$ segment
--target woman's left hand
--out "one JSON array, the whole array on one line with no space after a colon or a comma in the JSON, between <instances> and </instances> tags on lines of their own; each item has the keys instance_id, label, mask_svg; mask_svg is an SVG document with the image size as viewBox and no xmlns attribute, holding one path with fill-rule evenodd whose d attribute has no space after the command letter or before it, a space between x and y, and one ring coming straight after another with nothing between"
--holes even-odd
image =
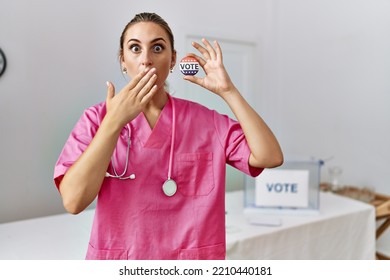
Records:
<instances>
[{"instance_id":1,"label":"woman's left hand","mask_svg":"<svg viewBox=\"0 0 390 280\"><path fill-rule=\"evenodd\" d=\"M200 65L203 69L206 75L205 77L201 78L194 76L184 76L184 79L199 85L212 92L223 97L223 95L228 93L235 89L235 87L230 78L223 64L222 53L220 46L217 41L214 41L214 48L207 39L202 39L204 46L202 46L195 42L192 43L193 47L197 49L202 55L202 57L192 53L187 55L193 57L198 61Z\"/></svg>"},{"instance_id":2,"label":"woman's left hand","mask_svg":"<svg viewBox=\"0 0 390 280\"><path fill-rule=\"evenodd\" d=\"M194 76L184 76L184 79L199 85L212 92L222 97L227 103L239 122L242 128L251 151L249 162L250 166L261 168L271 168L281 165L283 161L283 154L277 140L271 130L263 120L241 95L232 82L223 64L222 57L222 51L216 40L213 47L206 39L202 39L204 46L194 42L192 45L200 52L202 56L198 56L194 54L187 54L196 58L206 75L202 78Z\"/></svg>"}]
</instances>

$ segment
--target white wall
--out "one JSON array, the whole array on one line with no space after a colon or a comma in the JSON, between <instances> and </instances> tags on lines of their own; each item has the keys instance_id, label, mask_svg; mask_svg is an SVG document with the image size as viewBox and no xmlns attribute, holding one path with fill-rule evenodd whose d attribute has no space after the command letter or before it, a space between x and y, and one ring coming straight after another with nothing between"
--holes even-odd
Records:
<instances>
[{"instance_id":1,"label":"white wall","mask_svg":"<svg viewBox=\"0 0 390 280\"><path fill-rule=\"evenodd\" d=\"M180 0L164 1L100 1L0 0L0 46L8 56L8 68L4 76L0 78L0 222L4 222L63 212L59 196L52 182L53 165L70 131L84 108L105 99L105 80L111 80L119 87L126 82L122 77L116 57L119 37L123 27L137 12L154 11L162 15L170 24L176 36L176 47L181 57L186 49L185 36L189 34L254 42L258 49L255 59L257 63L255 87L257 91L253 93L254 106L264 117L276 133L286 154L317 156L321 158L334 157L327 165L339 165L344 169L343 178L345 183L361 186L370 185L380 192L389 194L390 124L390 78L390 0L262 0L241 0L238 5L228 1L184 1ZM177 72L170 81L178 96L185 86ZM390 238L386 235L379 246L390 252ZM326 165L323 171L323 180L327 178Z\"/></svg>"},{"instance_id":2,"label":"white wall","mask_svg":"<svg viewBox=\"0 0 390 280\"><path fill-rule=\"evenodd\" d=\"M341 1L317 1L296 0L294 1L279 1L275 4L274 43L275 47L274 56L275 69L274 78L278 80L273 86L275 93L273 104L276 109L272 119L276 119L283 148L291 153L315 155L324 158L335 156L329 165L339 165L344 169L343 183L361 186L374 186L378 191L390 193L389 183L390 131L390 47L390 1L345 0Z\"/></svg>"}]
</instances>

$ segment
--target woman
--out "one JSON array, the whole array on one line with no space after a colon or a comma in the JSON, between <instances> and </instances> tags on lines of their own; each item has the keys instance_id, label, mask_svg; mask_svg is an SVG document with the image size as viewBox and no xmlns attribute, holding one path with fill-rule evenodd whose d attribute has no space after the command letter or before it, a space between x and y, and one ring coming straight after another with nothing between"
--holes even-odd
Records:
<instances>
[{"instance_id":1,"label":"woman","mask_svg":"<svg viewBox=\"0 0 390 280\"><path fill-rule=\"evenodd\" d=\"M192 43L201 55L189 54L197 59L206 74L204 78L185 76L185 80L195 83L220 96L230 107L237 118L237 122L195 103L172 97L164 90L165 81L176 63L176 53L171 29L161 17L152 13L137 14L128 24L121 35L119 57L123 71L132 79L117 95L113 83L107 82L107 101L86 109L72 132L55 166L54 179L62 197L65 209L72 214L81 213L96 197L98 198L93 226L86 259L224 259L226 254L225 237L225 163L229 164L253 176L259 175L264 168L271 168L282 164L283 156L279 145L272 132L256 112L249 106L231 81L223 65L221 48L216 41L213 46L206 40L202 40L203 45Z\"/></svg>"}]
</instances>

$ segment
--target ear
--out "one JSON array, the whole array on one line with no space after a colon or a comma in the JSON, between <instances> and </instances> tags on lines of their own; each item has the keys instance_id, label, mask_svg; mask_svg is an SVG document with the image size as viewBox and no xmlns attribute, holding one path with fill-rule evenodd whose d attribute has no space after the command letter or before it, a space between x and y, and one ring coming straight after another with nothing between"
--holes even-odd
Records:
<instances>
[{"instance_id":1,"label":"ear","mask_svg":"<svg viewBox=\"0 0 390 280\"><path fill-rule=\"evenodd\" d=\"M177 54L176 50L174 50L172 54L171 62L171 66L170 69L174 68L176 64Z\"/></svg>"},{"instance_id":2,"label":"ear","mask_svg":"<svg viewBox=\"0 0 390 280\"><path fill-rule=\"evenodd\" d=\"M122 54L119 54L119 59L121 67L121 69L125 69L126 67L124 60L124 58Z\"/></svg>"},{"instance_id":3,"label":"ear","mask_svg":"<svg viewBox=\"0 0 390 280\"><path fill-rule=\"evenodd\" d=\"M121 64L124 63L124 59L123 50L121 50L123 49L119 50L118 54L118 58Z\"/></svg>"}]
</instances>

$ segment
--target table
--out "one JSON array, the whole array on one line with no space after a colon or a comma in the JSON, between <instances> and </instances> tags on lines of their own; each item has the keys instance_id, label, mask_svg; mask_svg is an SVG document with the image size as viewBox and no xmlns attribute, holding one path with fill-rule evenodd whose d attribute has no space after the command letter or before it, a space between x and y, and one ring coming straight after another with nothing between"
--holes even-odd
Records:
<instances>
[{"instance_id":1,"label":"table","mask_svg":"<svg viewBox=\"0 0 390 280\"><path fill-rule=\"evenodd\" d=\"M243 191L227 193L226 199L227 245L227 259L375 259L375 210L373 206L346 198L330 193L320 193L320 211L318 215L266 215L269 220L281 220L281 226L265 226L251 225L248 221L254 214L248 215L244 213L243 200ZM90 209L76 215L64 214L0 224L0 259L14 260L19 259L31 260L35 259L46 260L54 259L59 260L84 259L91 229L94 211Z\"/></svg>"},{"instance_id":2,"label":"table","mask_svg":"<svg viewBox=\"0 0 390 280\"><path fill-rule=\"evenodd\" d=\"M80 260L85 259L86 252L93 220L94 210L90 209L83 212L78 215L62 214L13 222L0 224L0 259L16 260L20 259L25 260Z\"/></svg>"},{"instance_id":3,"label":"table","mask_svg":"<svg viewBox=\"0 0 390 280\"><path fill-rule=\"evenodd\" d=\"M341 188L334 191L337 194L356 199L370 204L374 206L376 211L376 222L377 226L376 231L376 241L382 236L384 232L390 228L390 196L375 192L372 188L368 188L349 185L346 185ZM377 250L376 255L376 259L381 260L390 260L390 257ZM331 190L329 184L325 183L321 183L321 188L326 188Z\"/></svg>"},{"instance_id":4,"label":"table","mask_svg":"<svg viewBox=\"0 0 390 280\"><path fill-rule=\"evenodd\" d=\"M244 214L243 203L237 203L243 200L243 192L234 192L226 199L227 219L227 258L232 259L294 259L298 260L305 259L320 259L324 260L333 259L348 259L352 260L359 259L375 259L375 232L376 228L375 217L375 208L371 205L335 194L327 192L320 192L320 208L318 214L302 214L302 210L296 214ZM248 221L253 215L264 217L272 221L272 219L281 221L281 226L261 226L251 225Z\"/></svg>"}]
</instances>

